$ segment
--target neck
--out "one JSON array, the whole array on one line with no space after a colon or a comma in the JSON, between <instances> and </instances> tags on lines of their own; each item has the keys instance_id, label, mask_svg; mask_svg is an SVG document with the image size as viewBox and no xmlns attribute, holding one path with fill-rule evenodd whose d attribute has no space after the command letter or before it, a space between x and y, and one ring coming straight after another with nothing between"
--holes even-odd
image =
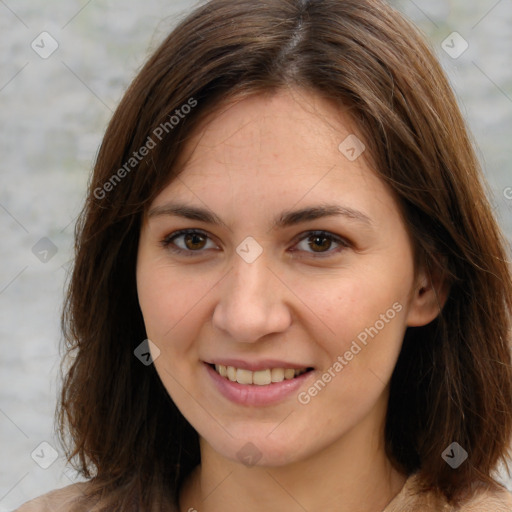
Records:
<instances>
[{"instance_id":1,"label":"neck","mask_svg":"<svg viewBox=\"0 0 512 512\"><path fill-rule=\"evenodd\" d=\"M407 478L394 469L385 455L382 429L376 429L373 421L363 422L340 439L309 457L284 466L274 467L247 466L223 457L201 438L201 464L191 474L181 492L180 507L181 512L219 512L233 509L236 504L246 512L266 511L270 512L316 510L335 510L339 512L382 512L388 504L400 491Z\"/></svg>"}]
</instances>

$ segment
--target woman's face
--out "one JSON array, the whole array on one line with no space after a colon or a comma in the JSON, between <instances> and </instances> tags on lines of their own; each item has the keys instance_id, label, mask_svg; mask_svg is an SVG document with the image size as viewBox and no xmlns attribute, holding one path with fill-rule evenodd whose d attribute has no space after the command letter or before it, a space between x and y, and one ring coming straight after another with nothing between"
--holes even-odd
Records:
<instances>
[{"instance_id":1,"label":"woman's face","mask_svg":"<svg viewBox=\"0 0 512 512\"><path fill-rule=\"evenodd\" d=\"M217 114L192 137L180 162L185 163L181 174L156 197L142 226L137 265L137 282L139 299L158 374L174 402L202 438L202 443L224 458L249 464L277 466L305 459L334 444L346 442L355 433L382 432L388 397L388 384L398 357L406 326L426 323L415 301L416 283L411 243L398 208L389 190L367 165L347 116L323 99L305 91L281 91L271 97L252 96ZM216 363L222 375L211 368Z\"/></svg>"}]
</instances>

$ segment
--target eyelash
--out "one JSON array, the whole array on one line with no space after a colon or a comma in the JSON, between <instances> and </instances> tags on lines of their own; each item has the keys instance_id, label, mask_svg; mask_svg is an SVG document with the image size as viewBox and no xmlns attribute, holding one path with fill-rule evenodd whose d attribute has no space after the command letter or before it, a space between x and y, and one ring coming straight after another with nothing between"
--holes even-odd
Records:
<instances>
[{"instance_id":1,"label":"eyelash","mask_svg":"<svg viewBox=\"0 0 512 512\"><path fill-rule=\"evenodd\" d=\"M296 239L298 243L304 240L315 236L325 238L334 242L342 246L335 250L330 250L318 253L306 251L315 258L324 258L340 252L345 249L351 247L351 245L347 240L326 231L317 230L303 233L301 237ZM174 240L184 235L191 234L198 234L210 240L210 237L203 231L195 229L183 229L175 232L165 237L161 242L161 246L176 254L183 255L187 257L193 257L205 251L202 249L196 251L177 248L174 244Z\"/></svg>"}]
</instances>

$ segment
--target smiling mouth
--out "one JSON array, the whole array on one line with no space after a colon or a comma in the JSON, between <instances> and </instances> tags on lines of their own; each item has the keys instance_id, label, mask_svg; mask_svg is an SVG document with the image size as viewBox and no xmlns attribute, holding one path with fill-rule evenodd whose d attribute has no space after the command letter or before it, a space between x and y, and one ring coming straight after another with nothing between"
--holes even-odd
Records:
<instances>
[{"instance_id":1,"label":"smiling mouth","mask_svg":"<svg viewBox=\"0 0 512 512\"><path fill-rule=\"evenodd\" d=\"M305 373L312 371L313 367L294 369L274 368L257 371L252 371L231 366L209 364L218 374L227 380L241 384L264 386L282 382L285 380L291 380Z\"/></svg>"}]
</instances>

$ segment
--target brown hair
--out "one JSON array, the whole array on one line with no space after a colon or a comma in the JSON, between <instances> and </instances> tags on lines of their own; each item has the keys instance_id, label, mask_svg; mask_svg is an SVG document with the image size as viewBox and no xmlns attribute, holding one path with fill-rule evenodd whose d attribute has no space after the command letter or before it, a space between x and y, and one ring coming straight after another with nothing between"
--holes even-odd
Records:
<instances>
[{"instance_id":1,"label":"brown hair","mask_svg":"<svg viewBox=\"0 0 512 512\"><path fill-rule=\"evenodd\" d=\"M398 197L419 260L435 272L442 272L451 285L447 302L436 320L423 327L408 328L391 382L385 437L388 456L398 469L408 475L418 471L426 489L438 491L454 503L478 481L494 485L493 471L499 461L505 461L512 430L512 379L509 341L512 304L512 280L503 239L487 200L479 166L455 98L439 64L418 30L381 0L213 0L193 11L162 43L132 83L111 120L98 155L86 202L76 229L76 258L62 320L69 358L58 413L64 447L84 476L93 478L90 494L104 499L105 510L153 510L156 497L163 510L178 499L179 486L200 460L198 435L172 402L153 365L145 366L134 356L134 350L146 337L134 276L142 214L155 196L175 175L174 163L202 117L225 99L266 92L289 86L305 88L347 107L363 138L379 175ZM468 460L454 471L440 455L454 440L470 454ZM186 104L196 106L170 126L170 117ZM140 156L151 139L155 144L145 157Z\"/></svg>"}]
</instances>

